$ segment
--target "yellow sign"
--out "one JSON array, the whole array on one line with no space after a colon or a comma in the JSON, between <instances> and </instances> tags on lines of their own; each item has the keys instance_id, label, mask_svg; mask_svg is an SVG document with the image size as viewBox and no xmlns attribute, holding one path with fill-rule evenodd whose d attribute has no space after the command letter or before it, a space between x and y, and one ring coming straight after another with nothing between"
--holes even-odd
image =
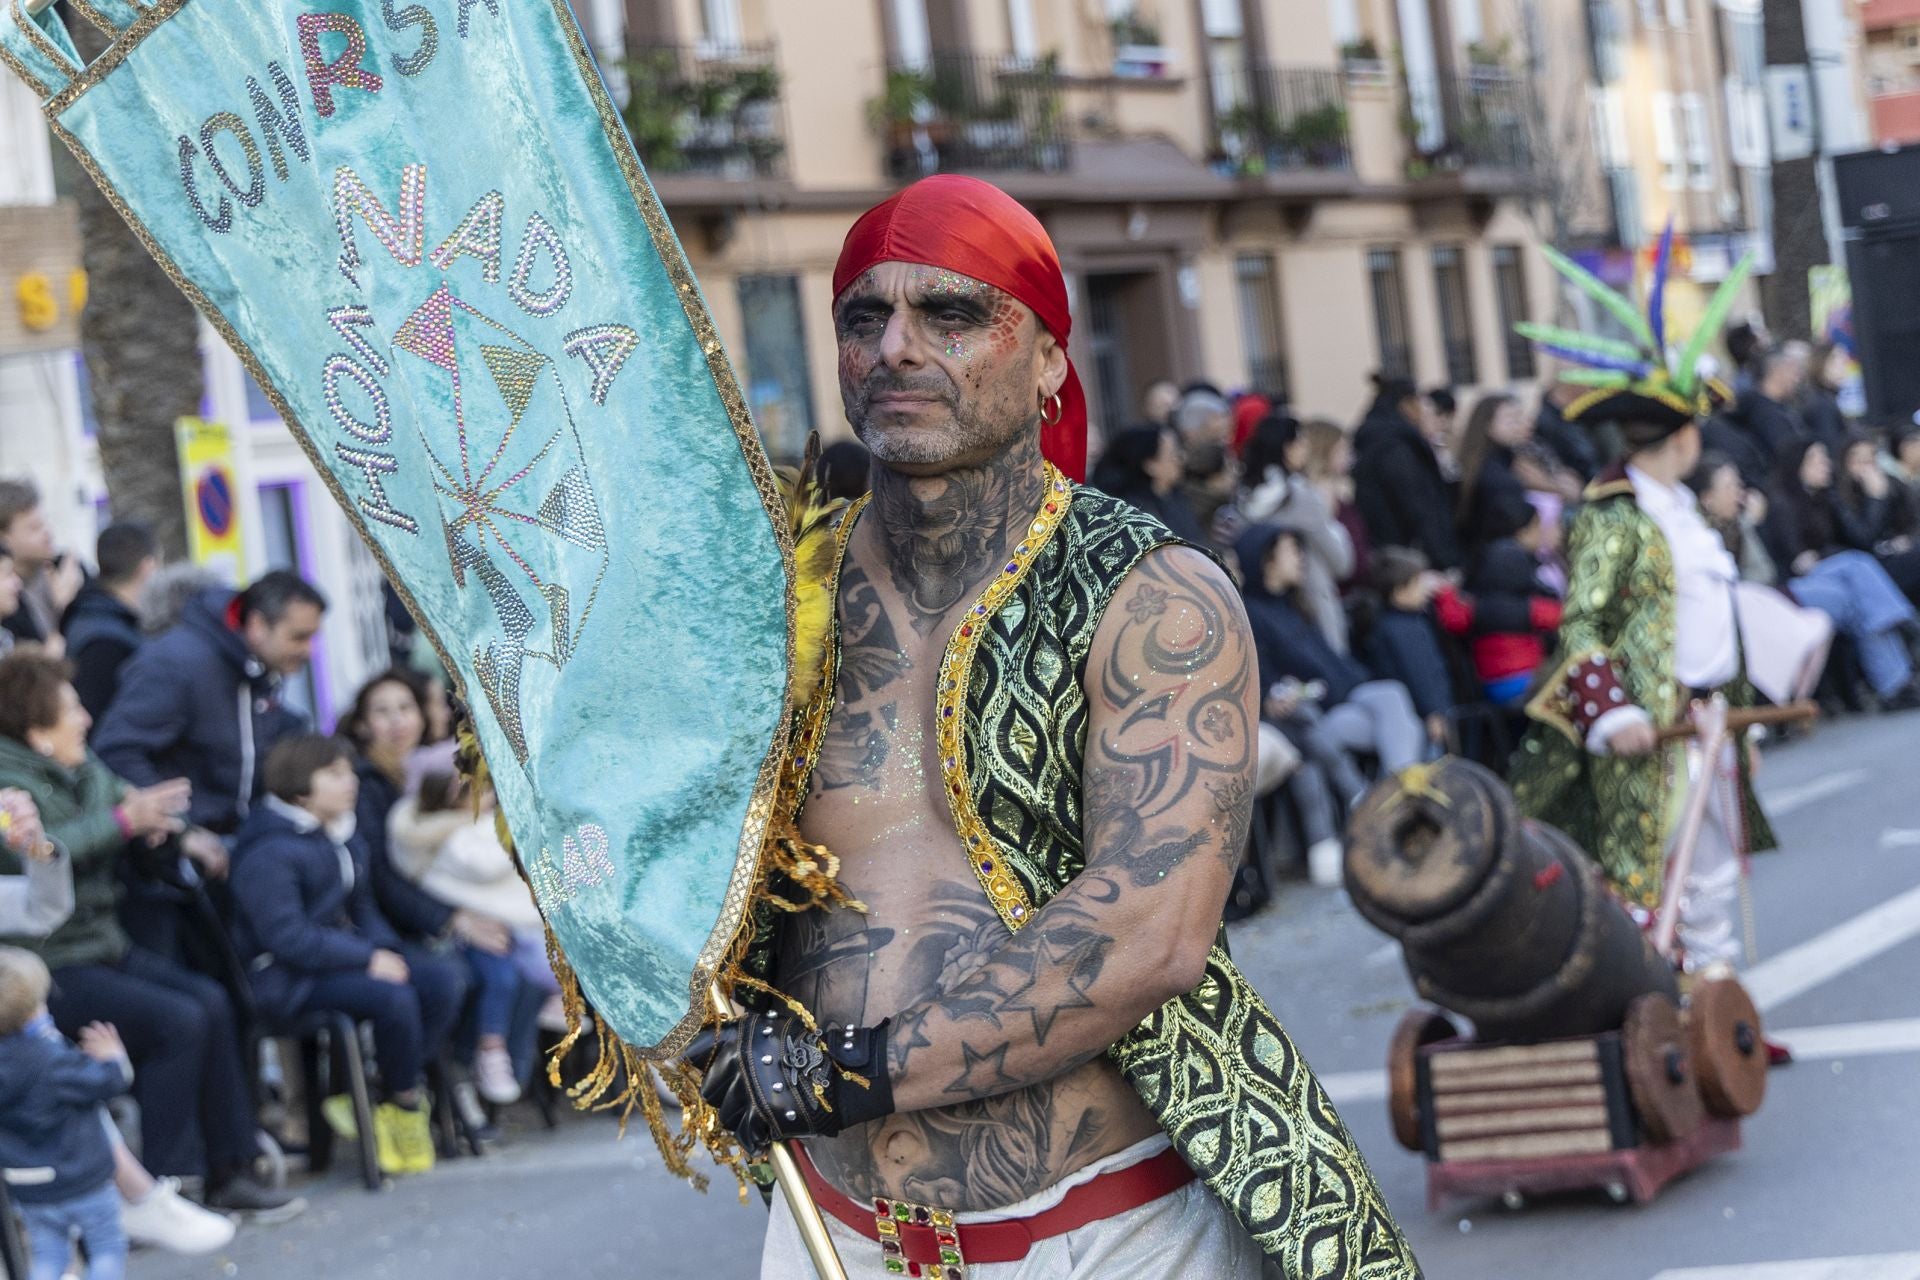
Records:
<instances>
[{"instance_id":1,"label":"yellow sign","mask_svg":"<svg viewBox=\"0 0 1920 1280\"><path fill-rule=\"evenodd\" d=\"M175 424L178 457L187 518L189 555L193 563L212 570L237 586L241 580L245 559L239 508L239 491L233 463L233 438L226 424L208 422L195 417L181 417Z\"/></svg>"}]
</instances>

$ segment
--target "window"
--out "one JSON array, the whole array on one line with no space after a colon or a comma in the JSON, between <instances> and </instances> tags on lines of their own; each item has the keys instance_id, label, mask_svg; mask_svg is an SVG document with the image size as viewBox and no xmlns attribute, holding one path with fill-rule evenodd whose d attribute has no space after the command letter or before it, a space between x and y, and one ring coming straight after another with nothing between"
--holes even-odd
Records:
<instances>
[{"instance_id":1,"label":"window","mask_svg":"<svg viewBox=\"0 0 1920 1280\"><path fill-rule=\"evenodd\" d=\"M1668 25L1677 30L1685 30L1689 23L1689 0L1665 0L1665 17Z\"/></svg>"},{"instance_id":2,"label":"window","mask_svg":"<svg viewBox=\"0 0 1920 1280\"><path fill-rule=\"evenodd\" d=\"M1681 96L1680 103L1686 152L1688 182L1696 190L1710 190L1714 188L1713 157L1709 121L1703 99L1697 93L1688 93Z\"/></svg>"},{"instance_id":3,"label":"window","mask_svg":"<svg viewBox=\"0 0 1920 1280\"><path fill-rule=\"evenodd\" d=\"M1619 79L1621 74L1621 49L1618 17L1612 0L1587 0L1587 19L1593 71L1596 80L1603 85L1610 85Z\"/></svg>"},{"instance_id":4,"label":"window","mask_svg":"<svg viewBox=\"0 0 1920 1280\"><path fill-rule=\"evenodd\" d=\"M1436 246L1432 251L1434 278L1449 384L1455 386L1473 385L1478 381L1473 339L1473 330L1462 250L1457 246Z\"/></svg>"},{"instance_id":5,"label":"window","mask_svg":"<svg viewBox=\"0 0 1920 1280\"><path fill-rule=\"evenodd\" d=\"M1408 335L1407 310L1399 250L1390 248L1371 249L1366 259L1373 303L1380 369L1385 375L1409 377L1413 374Z\"/></svg>"},{"instance_id":6,"label":"window","mask_svg":"<svg viewBox=\"0 0 1920 1280\"><path fill-rule=\"evenodd\" d=\"M1660 168L1662 185L1669 190L1679 189L1683 184L1684 174L1678 137L1676 100L1670 92L1658 91L1651 95L1651 105L1655 152Z\"/></svg>"},{"instance_id":7,"label":"window","mask_svg":"<svg viewBox=\"0 0 1920 1280\"><path fill-rule=\"evenodd\" d=\"M1235 266L1241 329L1248 357L1250 381L1253 389L1280 404L1289 399L1288 376L1274 260L1270 254L1248 253L1236 256Z\"/></svg>"},{"instance_id":8,"label":"window","mask_svg":"<svg viewBox=\"0 0 1920 1280\"><path fill-rule=\"evenodd\" d=\"M931 61L932 39L925 0L889 0L889 31L894 59L899 68L925 69Z\"/></svg>"},{"instance_id":9,"label":"window","mask_svg":"<svg viewBox=\"0 0 1920 1280\"><path fill-rule=\"evenodd\" d=\"M1460 45L1478 44L1482 41L1484 33L1479 0L1452 0L1450 11L1453 39Z\"/></svg>"},{"instance_id":10,"label":"window","mask_svg":"<svg viewBox=\"0 0 1920 1280\"><path fill-rule=\"evenodd\" d=\"M1358 42L1363 34L1359 11L1358 0L1329 0L1332 35L1337 49Z\"/></svg>"},{"instance_id":11,"label":"window","mask_svg":"<svg viewBox=\"0 0 1920 1280\"><path fill-rule=\"evenodd\" d=\"M801 458L814 421L804 328L797 278L791 275L743 275L737 285L745 333L745 394L767 450L777 461L793 462Z\"/></svg>"},{"instance_id":12,"label":"window","mask_svg":"<svg viewBox=\"0 0 1920 1280\"><path fill-rule=\"evenodd\" d=\"M728 49L738 48L743 42L743 27L740 11L739 0L702 0L702 15L705 41L712 46Z\"/></svg>"},{"instance_id":13,"label":"window","mask_svg":"<svg viewBox=\"0 0 1920 1280\"><path fill-rule=\"evenodd\" d=\"M1644 242L1643 225L1635 170L1626 167L1610 168L1606 175L1616 240L1619 246L1630 249L1637 248Z\"/></svg>"},{"instance_id":14,"label":"window","mask_svg":"<svg viewBox=\"0 0 1920 1280\"><path fill-rule=\"evenodd\" d=\"M1495 278L1497 312L1506 354L1508 379L1513 380L1533 378L1537 373L1535 354L1531 343L1514 331L1514 325L1530 319L1523 254L1519 245L1492 245L1491 252Z\"/></svg>"},{"instance_id":15,"label":"window","mask_svg":"<svg viewBox=\"0 0 1920 1280\"><path fill-rule=\"evenodd\" d=\"M1040 55L1039 40L1035 18L1033 0L1007 0L1010 53L1015 60L1023 65L1037 60Z\"/></svg>"}]
</instances>

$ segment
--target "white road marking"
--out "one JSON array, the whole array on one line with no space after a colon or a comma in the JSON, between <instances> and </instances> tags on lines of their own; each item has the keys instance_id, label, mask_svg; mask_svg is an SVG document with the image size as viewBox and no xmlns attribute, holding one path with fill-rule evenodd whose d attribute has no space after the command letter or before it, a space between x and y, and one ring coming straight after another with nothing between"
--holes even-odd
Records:
<instances>
[{"instance_id":1,"label":"white road marking","mask_svg":"<svg viewBox=\"0 0 1920 1280\"><path fill-rule=\"evenodd\" d=\"M1881 848L1911 847L1920 846L1920 829L1889 829L1883 833L1881 840Z\"/></svg>"},{"instance_id":2,"label":"white road marking","mask_svg":"<svg viewBox=\"0 0 1920 1280\"><path fill-rule=\"evenodd\" d=\"M1761 793L1764 806L1771 815L1783 816L1807 805L1851 789L1870 778L1869 770L1855 769L1825 775L1797 785L1786 786L1773 790L1762 787Z\"/></svg>"},{"instance_id":3,"label":"white road marking","mask_svg":"<svg viewBox=\"0 0 1920 1280\"><path fill-rule=\"evenodd\" d=\"M1920 1280L1920 1252L1868 1256L1840 1257L1664 1270L1651 1280Z\"/></svg>"},{"instance_id":4,"label":"white road marking","mask_svg":"<svg viewBox=\"0 0 1920 1280\"><path fill-rule=\"evenodd\" d=\"M1789 1047L1798 1061L1814 1061L1896 1053L1920 1052L1920 1018L1912 1018L1783 1029L1767 1027L1768 1037ZM1387 1073L1381 1070L1366 1070L1322 1075L1319 1080L1337 1106L1382 1101L1387 1097Z\"/></svg>"},{"instance_id":5,"label":"white road marking","mask_svg":"<svg viewBox=\"0 0 1920 1280\"><path fill-rule=\"evenodd\" d=\"M1741 980L1762 1012L1783 1003L1913 937L1920 934L1920 887L1916 887L1802 943L1759 963L1741 974Z\"/></svg>"}]
</instances>

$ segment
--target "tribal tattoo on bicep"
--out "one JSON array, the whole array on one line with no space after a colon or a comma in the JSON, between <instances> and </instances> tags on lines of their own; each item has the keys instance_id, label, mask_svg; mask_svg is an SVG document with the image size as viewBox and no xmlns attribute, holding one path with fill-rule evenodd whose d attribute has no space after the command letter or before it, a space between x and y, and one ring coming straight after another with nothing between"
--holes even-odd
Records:
<instances>
[{"instance_id":1,"label":"tribal tattoo on bicep","mask_svg":"<svg viewBox=\"0 0 1920 1280\"><path fill-rule=\"evenodd\" d=\"M1210 848L1229 869L1238 864L1250 823L1257 744L1254 659L1241 604L1227 577L1192 551L1152 554L1140 564L1113 603L1120 623L1099 666L1092 721L1097 732L1086 763L1085 794L1090 862L1114 866L1135 887L1146 888L1167 878L1202 848Z\"/></svg>"}]
</instances>

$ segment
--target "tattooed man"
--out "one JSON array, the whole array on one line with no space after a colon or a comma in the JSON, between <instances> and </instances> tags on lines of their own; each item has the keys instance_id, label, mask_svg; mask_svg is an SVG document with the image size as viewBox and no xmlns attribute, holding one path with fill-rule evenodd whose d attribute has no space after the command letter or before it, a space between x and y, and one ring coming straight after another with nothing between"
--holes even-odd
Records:
<instances>
[{"instance_id":1,"label":"tattooed man","mask_svg":"<svg viewBox=\"0 0 1920 1280\"><path fill-rule=\"evenodd\" d=\"M986 183L948 176L924 181L866 215L851 233L836 274L834 320L846 414L873 457L872 495L843 518L836 639L820 701L798 735L812 766L800 830L840 857L842 885L867 908L786 916L767 950L767 979L818 1017L822 1037L778 1005L695 1043L708 1098L749 1149L794 1138L850 1276L1259 1277L1270 1261L1286 1275L1407 1277L1418 1271L1361 1158L1303 1061L1215 943L1229 882L1247 836L1257 738L1257 672L1239 596L1218 564L1133 508L1072 483L1057 466L1084 467L1084 404L1064 349L1069 323L1064 282L1047 235L1027 211ZM797 1231L776 1199L763 1275L808 1275Z\"/></svg>"}]
</instances>

